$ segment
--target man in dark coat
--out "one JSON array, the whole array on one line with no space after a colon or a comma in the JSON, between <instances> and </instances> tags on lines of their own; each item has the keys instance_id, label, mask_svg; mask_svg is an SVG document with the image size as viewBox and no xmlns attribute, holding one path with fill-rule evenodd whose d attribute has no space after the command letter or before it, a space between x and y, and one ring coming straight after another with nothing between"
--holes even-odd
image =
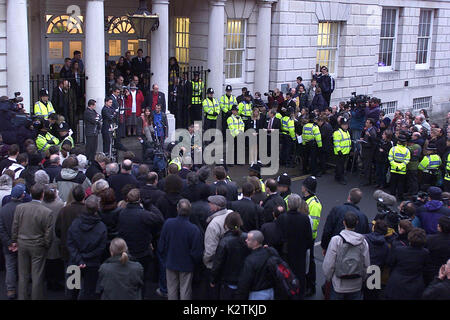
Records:
<instances>
[{"instance_id":1,"label":"man in dark coat","mask_svg":"<svg viewBox=\"0 0 450 320\"><path fill-rule=\"evenodd\" d=\"M135 188L139 187L139 183L135 177L131 174L132 166L132 160L123 160L121 166L121 171L119 174L113 175L108 178L108 182L111 188L115 191L116 201L119 201L123 200L122 188L127 185L133 185Z\"/></svg>"},{"instance_id":2,"label":"man in dark coat","mask_svg":"<svg viewBox=\"0 0 450 320\"><path fill-rule=\"evenodd\" d=\"M53 183L56 177L61 173L62 167L60 164L60 158L58 154L55 154L50 156L49 161L50 165L48 167L44 168L44 171L48 174L50 183Z\"/></svg>"},{"instance_id":3,"label":"man in dark coat","mask_svg":"<svg viewBox=\"0 0 450 320\"><path fill-rule=\"evenodd\" d=\"M416 216L419 217L421 224L422 228L426 231L427 234L434 234L438 232L437 228L438 222L441 216L450 216L450 208L444 205L442 201L442 190L438 187L429 187L427 191L428 195L428 201L422 206L418 208Z\"/></svg>"},{"instance_id":4,"label":"man in dark coat","mask_svg":"<svg viewBox=\"0 0 450 320\"><path fill-rule=\"evenodd\" d=\"M238 190L236 184L233 182L228 180L227 177L225 169L223 166L218 166L214 168L214 175L216 180L211 186L211 194L215 195L216 193L217 188L222 185L226 187L228 191L226 197L228 201L237 201L238 199Z\"/></svg>"},{"instance_id":5,"label":"man in dark coat","mask_svg":"<svg viewBox=\"0 0 450 320\"><path fill-rule=\"evenodd\" d=\"M142 78L144 73L149 72L149 70L146 70L146 66L145 59L143 56L143 51L142 49L138 49L137 53L138 55L131 60L132 70L134 75L137 75L141 80Z\"/></svg>"},{"instance_id":6,"label":"man in dark coat","mask_svg":"<svg viewBox=\"0 0 450 320\"><path fill-rule=\"evenodd\" d=\"M70 263L81 268L81 287L78 300L93 300L97 298L96 290L96 286L98 278L98 270L101 263L101 259L107 243L107 229L98 214L100 200L96 195L91 195L86 200L86 210L78 217L74 220L67 233L67 245L70 255Z\"/></svg>"},{"instance_id":7,"label":"man in dark coat","mask_svg":"<svg viewBox=\"0 0 450 320\"><path fill-rule=\"evenodd\" d=\"M109 162L108 158L104 155L100 153L96 154L95 159L87 169L85 175L91 182L96 173L105 173L105 170L106 166Z\"/></svg>"},{"instance_id":8,"label":"man in dark coat","mask_svg":"<svg viewBox=\"0 0 450 320\"><path fill-rule=\"evenodd\" d=\"M146 108L151 108L153 112L154 111L157 104L161 105L161 110L164 114L166 111L166 102L165 95L163 92L159 92L159 88L157 84L153 84L152 87L152 91L147 94L144 101L143 107Z\"/></svg>"},{"instance_id":9,"label":"man in dark coat","mask_svg":"<svg viewBox=\"0 0 450 320\"><path fill-rule=\"evenodd\" d=\"M88 101L88 107L84 113L84 119L86 142L86 155L89 161L93 161L97 149L98 141L98 135L100 132L100 123L101 117L96 111L96 101L92 99Z\"/></svg>"},{"instance_id":10,"label":"man in dark coat","mask_svg":"<svg viewBox=\"0 0 450 320\"><path fill-rule=\"evenodd\" d=\"M321 242L321 246L324 252L326 251L329 243L332 237L339 234L344 228L343 224L345 213L350 212L348 211L355 213L357 216L359 221L354 231L361 234L365 234L370 233L370 230L367 216L361 211L357 205L362 198L362 192L359 188L355 188L350 190L347 200L347 202L340 206L337 206L332 209L327 217L323 231Z\"/></svg>"},{"instance_id":11,"label":"man in dark coat","mask_svg":"<svg viewBox=\"0 0 450 320\"><path fill-rule=\"evenodd\" d=\"M159 199L156 203L156 207L160 210L166 220L169 218L176 217L176 206L179 200L183 198L181 195L181 191L183 187L183 182L181 178L176 174L169 174L165 179L164 188L165 194L159 198Z\"/></svg>"},{"instance_id":12,"label":"man in dark coat","mask_svg":"<svg viewBox=\"0 0 450 320\"><path fill-rule=\"evenodd\" d=\"M125 209L123 209L119 216L118 225L118 235L125 240L129 248L129 252L144 267L144 281L150 278L149 272L150 270L150 264L153 258L153 253L151 247L151 243L153 239L160 231L164 221L163 217L160 212L152 211L147 211L140 206L140 194L139 189L132 189L127 195L127 205ZM145 285L143 295L145 298Z\"/></svg>"},{"instance_id":13,"label":"man in dark coat","mask_svg":"<svg viewBox=\"0 0 450 320\"><path fill-rule=\"evenodd\" d=\"M333 132L334 132L332 127L328 121L328 117L326 115L322 115L319 119L318 124L320 128L320 132L322 141L322 148L320 154L319 153L320 159L321 174L326 174L327 166L327 162L330 158L333 151Z\"/></svg>"},{"instance_id":14,"label":"man in dark coat","mask_svg":"<svg viewBox=\"0 0 450 320\"><path fill-rule=\"evenodd\" d=\"M268 179L266 182L266 192L268 193L268 197L263 201L261 205L263 208L263 220L265 223L273 221L273 212L276 207L281 206L286 209L286 204L284 200L277 191L277 182L273 179Z\"/></svg>"},{"instance_id":15,"label":"man in dark coat","mask_svg":"<svg viewBox=\"0 0 450 320\"><path fill-rule=\"evenodd\" d=\"M58 79L58 85L53 91L52 98L52 102L54 109L57 114L63 115L67 123L71 123L69 117L69 82L64 79Z\"/></svg>"},{"instance_id":16,"label":"man in dark coat","mask_svg":"<svg viewBox=\"0 0 450 320\"><path fill-rule=\"evenodd\" d=\"M422 299L427 300L448 300L450 296L450 259L448 259L445 265L442 265L439 271L438 275L430 284L425 290L423 294Z\"/></svg>"},{"instance_id":17,"label":"man in dark coat","mask_svg":"<svg viewBox=\"0 0 450 320\"><path fill-rule=\"evenodd\" d=\"M333 92L335 88L335 82L334 78L330 76L328 72L328 68L326 66L322 66L321 69L321 73L319 74L313 74L313 79L316 79L318 85L322 92L323 96L326 101L326 106L330 106L331 95Z\"/></svg>"},{"instance_id":18,"label":"man in dark coat","mask_svg":"<svg viewBox=\"0 0 450 320\"><path fill-rule=\"evenodd\" d=\"M427 235L426 247L430 252L430 259L429 263L426 267L425 276L425 283L427 286L438 273L441 266L446 263L447 260L450 256L450 217L446 216L441 216L438 221L438 233L431 235Z\"/></svg>"},{"instance_id":19,"label":"man in dark coat","mask_svg":"<svg viewBox=\"0 0 450 320\"><path fill-rule=\"evenodd\" d=\"M260 228L262 224L263 213L263 209L252 201L251 197L254 193L254 188L252 184L248 182L245 182L242 187L243 198L237 201L233 201L231 204L230 209L239 213L243 221L242 231L247 232L252 230L256 230Z\"/></svg>"},{"instance_id":20,"label":"man in dark coat","mask_svg":"<svg viewBox=\"0 0 450 320\"><path fill-rule=\"evenodd\" d=\"M158 174L155 172L149 172L146 177L146 184L140 188L140 196L144 206L144 208L148 209L149 205L156 205L157 201L165 194L164 192L157 188L158 180Z\"/></svg>"}]
</instances>

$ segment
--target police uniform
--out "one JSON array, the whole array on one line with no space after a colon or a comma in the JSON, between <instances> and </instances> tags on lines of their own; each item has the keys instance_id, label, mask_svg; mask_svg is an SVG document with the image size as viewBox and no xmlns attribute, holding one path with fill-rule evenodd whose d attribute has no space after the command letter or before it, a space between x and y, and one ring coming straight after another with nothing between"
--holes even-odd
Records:
<instances>
[{"instance_id":1,"label":"police uniform","mask_svg":"<svg viewBox=\"0 0 450 320\"><path fill-rule=\"evenodd\" d=\"M237 136L242 133L244 132L244 124L240 116L232 114L227 120L227 125L231 135L233 138L234 150L234 154L233 159L234 157L234 163L237 163ZM237 112L237 106L233 105L231 109L232 110L236 110ZM227 153L227 150L224 150L225 154Z\"/></svg>"},{"instance_id":2,"label":"police uniform","mask_svg":"<svg viewBox=\"0 0 450 320\"><path fill-rule=\"evenodd\" d=\"M282 146L280 154L280 164L285 165L289 167L293 167L293 150L296 138L295 129L295 125L294 120L289 115L294 111L290 109L287 113L281 120L281 141Z\"/></svg>"},{"instance_id":3,"label":"police uniform","mask_svg":"<svg viewBox=\"0 0 450 320\"><path fill-rule=\"evenodd\" d=\"M227 120L231 115L231 109L233 105L237 105L238 104L235 96L225 94L220 97L219 101L220 109L222 113L222 118L221 116L222 122L222 133L225 138L226 130L228 127ZM226 92L230 92L232 91L232 87L228 84L226 87Z\"/></svg>"},{"instance_id":4,"label":"police uniform","mask_svg":"<svg viewBox=\"0 0 450 320\"><path fill-rule=\"evenodd\" d=\"M442 163L440 156L436 154L436 147L433 145L429 145L426 149L432 153L428 155L425 155L420 163L419 162L418 170L421 171L420 185L422 190L425 191L431 186L436 186L439 173L440 173L440 167Z\"/></svg>"},{"instance_id":5,"label":"police uniform","mask_svg":"<svg viewBox=\"0 0 450 320\"><path fill-rule=\"evenodd\" d=\"M48 132L49 128L49 124L47 120L43 121L45 122L41 122L38 128L39 132L36 138L36 145L38 150L42 152L44 152L52 146L55 145L55 146L59 145L59 139L58 139Z\"/></svg>"},{"instance_id":6,"label":"police uniform","mask_svg":"<svg viewBox=\"0 0 450 320\"><path fill-rule=\"evenodd\" d=\"M71 145L72 149L73 148L75 147L74 140L70 134L68 133L67 135L59 138L61 143L60 144L61 147L65 141L68 141ZM68 132L70 131L69 125L65 122L61 123L60 123L57 129L58 133L61 132L67 131Z\"/></svg>"},{"instance_id":7,"label":"police uniform","mask_svg":"<svg viewBox=\"0 0 450 320\"><path fill-rule=\"evenodd\" d=\"M288 188L288 190L284 192L281 192L280 195L282 197L286 204L286 211L289 211L288 204L288 199L292 192L290 189L291 184L291 180L287 173L284 173L278 177L277 180L278 186L284 186Z\"/></svg>"},{"instance_id":8,"label":"police uniform","mask_svg":"<svg viewBox=\"0 0 450 320\"><path fill-rule=\"evenodd\" d=\"M333 133L333 137L334 153L336 157L336 164L335 179L340 183L345 185L347 183L344 174L345 163L347 162L351 148L351 140L350 133L346 130L340 128ZM348 124L348 119L342 118L340 124Z\"/></svg>"},{"instance_id":9,"label":"police uniform","mask_svg":"<svg viewBox=\"0 0 450 320\"><path fill-rule=\"evenodd\" d=\"M390 171L391 175L390 186L390 193L394 196L398 194L400 200L404 199L403 198L406 172L406 167L410 160L410 152L408 148L403 144L398 144L391 148L388 155L388 160L390 164ZM398 142L406 142L407 137L403 134L400 134L398 138Z\"/></svg>"},{"instance_id":10,"label":"police uniform","mask_svg":"<svg viewBox=\"0 0 450 320\"><path fill-rule=\"evenodd\" d=\"M49 115L53 113L55 113L55 111L51 102L49 100L46 104L40 100L35 103L34 108L34 114L39 117L41 117L47 120ZM48 96L48 94L47 90L43 89L40 92L40 97Z\"/></svg>"},{"instance_id":11,"label":"police uniform","mask_svg":"<svg viewBox=\"0 0 450 320\"><path fill-rule=\"evenodd\" d=\"M203 106L204 118L204 129L205 131L212 128L214 129L216 128L217 118L220 112L220 108L218 100L215 98L206 97L203 101L202 106ZM214 90L212 88L208 88L207 93L208 94L214 94Z\"/></svg>"},{"instance_id":12,"label":"police uniform","mask_svg":"<svg viewBox=\"0 0 450 320\"><path fill-rule=\"evenodd\" d=\"M264 194L266 190L265 185L263 181L260 177L261 173L261 167L262 165L260 161L259 161L256 163L251 164L249 171L252 171L257 173L258 174L258 178L260 182L261 190Z\"/></svg>"},{"instance_id":13,"label":"police uniform","mask_svg":"<svg viewBox=\"0 0 450 320\"><path fill-rule=\"evenodd\" d=\"M311 172L314 176L318 174L318 154L319 150L322 146L321 136L319 127L314 123L314 117L310 116L309 122L303 127L302 132L302 144L304 148L303 153L303 174L308 173L308 164L310 167Z\"/></svg>"},{"instance_id":14,"label":"police uniform","mask_svg":"<svg viewBox=\"0 0 450 320\"><path fill-rule=\"evenodd\" d=\"M178 169L179 172L181 169L181 157L176 157L170 161L169 164L170 166L170 164L175 163L177 165Z\"/></svg>"},{"instance_id":15,"label":"police uniform","mask_svg":"<svg viewBox=\"0 0 450 320\"><path fill-rule=\"evenodd\" d=\"M193 80L190 82L191 86L191 108L190 112L191 122L192 123L195 121L201 121L202 119L201 113L202 99L204 88L204 83L199 78L197 81ZM194 72L194 76L195 76L200 74L198 72Z\"/></svg>"},{"instance_id":16,"label":"police uniform","mask_svg":"<svg viewBox=\"0 0 450 320\"><path fill-rule=\"evenodd\" d=\"M240 115L243 121L245 126L245 130L248 130L250 127L250 121L252 114L253 107L252 106L252 101L248 102L245 100L241 102L240 102L238 106L239 115ZM249 93L247 93L247 94L249 97Z\"/></svg>"},{"instance_id":17,"label":"police uniform","mask_svg":"<svg viewBox=\"0 0 450 320\"><path fill-rule=\"evenodd\" d=\"M448 153L446 157L445 175L444 177L443 186L444 192L450 192L450 153Z\"/></svg>"}]
</instances>

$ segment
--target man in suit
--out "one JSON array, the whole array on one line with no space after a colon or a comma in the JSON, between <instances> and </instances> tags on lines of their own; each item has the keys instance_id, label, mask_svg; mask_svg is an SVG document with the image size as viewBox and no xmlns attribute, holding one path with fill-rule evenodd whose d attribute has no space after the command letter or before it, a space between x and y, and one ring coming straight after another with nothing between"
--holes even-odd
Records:
<instances>
[{"instance_id":1,"label":"man in suit","mask_svg":"<svg viewBox=\"0 0 450 320\"><path fill-rule=\"evenodd\" d=\"M96 101L91 98L88 102L88 107L84 113L84 119L86 142L86 153L85 151L87 157L89 161L94 161L95 154L97 150L98 140L98 135L101 131L100 124L101 119L100 115L96 111Z\"/></svg>"},{"instance_id":2,"label":"man in suit","mask_svg":"<svg viewBox=\"0 0 450 320\"><path fill-rule=\"evenodd\" d=\"M11 251L18 251L18 276L19 280L18 293L19 300L29 300L28 286L31 274L32 283L31 299L36 300L40 300L44 299L45 264L48 250L53 240L53 224L52 211L41 204L44 196L44 185L40 184L34 184L31 189L32 201L16 206L12 228L11 245Z\"/></svg>"},{"instance_id":3,"label":"man in suit","mask_svg":"<svg viewBox=\"0 0 450 320\"><path fill-rule=\"evenodd\" d=\"M217 188L222 185L226 186L227 190L227 201L237 201L238 199L238 189L235 183L227 179L227 177L225 169L223 166L218 166L214 168L214 175L216 180L211 186L211 194L215 195L216 193Z\"/></svg>"},{"instance_id":4,"label":"man in suit","mask_svg":"<svg viewBox=\"0 0 450 320\"><path fill-rule=\"evenodd\" d=\"M248 232L252 230L259 230L262 224L263 214L263 209L260 205L255 204L251 198L254 193L254 187L252 183L245 182L242 187L243 198L240 200L232 202L230 209L235 211L239 213L242 218L243 222L242 230L245 232Z\"/></svg>"},{"instance_id":5,"label":"man in suit","mask_svg":"<svg viewBox=\"0 0 450 320\"><path fill-rule=\"evenodd\" d=\"M182 79L180 81L180 89L178 95L180 103L180 108L178 113L177 122L179 121L179 127L184 128L186 128L188 125L189 116L188 111L188 105L190 105L191 104L190 99L190 87L188 79L188 72L184 71L182 75Z\"/></svg>"},{"instance_id":6,"label":"man in suit","mask_svg":"<svg viewBox=\"0 0 450 320\"><path fill-rule=\"evenodd\" d=\"M74 77L74 76L72 73L71 66L72 62L70 58L65 58L64 66L61 69L60 74L60 78L63 79L70 79Z\"/></svg>"},{"instance_id":7,"label":"man in suit","mask_svg":"<svg viewBox=\"0 0 450 320\"><path fill-rule=\"evenodd\" d=\"M154 111L157 104L161 105L162 112L165 113L166 111L166 102L164 93L160 92L159 93L159 88L157 84L153 84L152 87L152 92L148 92L150 93L146 95L144 102L144 107L148 107L152 109L152 111Z\"/></svg>"},{"instance_id":8,"label":"man in suit","mask_svg":"<svg viewBox=\"0 0 450 320\"><path fill-rule=\"evenodd\" d=\"M120 97L120 91L121 91L119 87L115 86L111 94L112 104L112 108L115 112L117 117L120 117L120 113L124 114L124 110L119 110L121 109L121 105L119 101ZM117 129L116 136L115 145L118 150L127 151L127 150L121 143L121 130L125 131L125 123L123 117L121 118L123 119L119 119L118 124L119 128Z\"/></svg>"},{"instance_id":9,"label":"man in suit","mask_svg":"<svg viewBox=\"0 0 450 320\"><path fill-rule=\"evenodd\" d=\"M71 123L69 116L69 83L67 80L63 79L59 79L58 81L58 85L53 91L52 98L52 102L55 110L57 114L63 115L67 123Z\"/></svg>"},{"instance_id":10,"label":"man in suit","mask_svg":"<svg viewBox=\"0 0 450 320\"><path fill-rule=\"evenodd\" d=\"M280 130L281 128L281 121L280 119L276 117L276 109L270 109L268 113L268 117L266 121L265 129L267 129L268 136L267 139L268 146L267 147L267 151L269 158L271 154L271 134L275 134L275 130Z\"/></svg>"},{"instance_id":11,"label":"man in suit","mask_svg":"<svg viewBox=\"0 0 450 320\"><path fill-rule=\"evenodd\" d=\"M142 49L138 49L137 54L138 52L138 56L132 59L132 68L133 74L138 76L141 80L143 77L143 75L146 71L146 67L145 60L143 56L143 51Z\"/></svg>"}]
</instances>

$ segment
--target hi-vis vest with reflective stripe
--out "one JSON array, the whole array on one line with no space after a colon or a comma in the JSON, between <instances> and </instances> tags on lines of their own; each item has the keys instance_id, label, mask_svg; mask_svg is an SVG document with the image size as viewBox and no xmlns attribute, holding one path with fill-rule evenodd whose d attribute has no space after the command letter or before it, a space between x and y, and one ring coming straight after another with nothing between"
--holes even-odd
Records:
<instances>
[{"instance_id":1,"label":"hi-vis vest with reflective stripe","mask_svg":"<svg viewBox=\"0 0 450 320\"><path fill-rule=\"evenodd\" d=\"M204 85L202 81L200 80L196 82L195 81L191 81L192 87L192 104L201 104L202 102L202 94L204 87Z\"/></svg>"},{"instance_id":2,"label":"hi-vis vest with reflective stripe","mask_svg":"<svg viewBox=\"0 0 450 320\"><path fill-rule=\"evenodd\" d=\"M231 107L234 105L238 105L237 104L236 96L235 98L232 94L229 99L228 97L225 93L224 95L222 95L219 102L220 106L220 110L221 109L223 113L227 113L227 112L231 111Z\"/></svg>"},{"instance_id":3,"label":"hi-vis vest with reflective stripe","mask_svg":"<svg viewBox=\"0 0 450 320\"><path fill-rule=\"evenodd\" d=\"M447 156L446 163L446 173L444 178L445 180L450 181L450 152Z\"/></svg>"},{"instance_id":4,"label":"hi-vis vest with reflective stripe","mask_svg":"<svg viewBox=\"0 0 450 320\"><path fill-rule=\"evenodd\" d=\"M212 103L209 98L207 98L203 100L203 110L207 119L212 120L216 120L217 118L217 116L213 116L214 112L215 113L219 114L220 110L220 108L219 103L217 99L213 98L213 99Z\"/></svg>"},{"instance_id":5,"label":"hi-vis vest with reflective stripe","mask_svg":"<svg viewBox=\"0 0 450 320\"><path fill-rule=\"evenodd\" d=\"M288 116L286 116L282 118L281 123L281 133L286 135L290 135L290 137L294 140L296 139L295 130L294 120L293 120Z\"/></svg>"},{"instance_id":6,"label":"hi-vis vest with reflective stripe","mask_svg":"<svg viewBox=\"0 0 450 320\"><path fill-rule=\"evenodd\" d=\"M52 103L49 101L47 102L47 106L39 100L39 101L36 102L34 106L34 113L37 117L38 116L44 117L44 119L48 119L48 115L54 113L55 113Z\"/></svg>"},{"instance_id":7,"label":"hi-vis vest with reflective stripe","mask_svg":"<svg viewBox=\"0 0 450 320\"><path fill-rule=\"evenodd\" d=\"M261 190L264 194L266 190L265 185L262 179L260 179Z\"/></svg>"},{"instance_id":8,"label":"hi-vis vest with reflective stripe","mask_svg":"<svg viewBox=\"0 0 450 320\"><path fill-rule=\"evenodd\" d=\"M227 119L228 129L229 129L232 136L235 137L239 134L243 132L244 132L245 127L241 117L233 115L232 115Z\"/></svg>"},{"instance_id":9,"label":"hi-vis vest with reflective stripe","mask_svg":"<svg viewBox=\"0 0 450 320\"><path fill-rule=\"evenodd\" d=\"M390 163L392 173L402 174L406 174L406 167L410 160L410 153L409 149L405 146L401 145L396 145L390 149L388 156L388 159Z\"/></svg>"},{"instance_id":10,"label":"hi-vis vest with reflective stripe","mask_svg":"<svg viewBox=\"0 0 450 320\"><path fill-rule=\"evenodd\" d=\"M307 199L306 202L308 206L309 210L309 215L313 221L313 227L312 231L314 240L317 236L317 233L320 220L321 210L322 210L322 206L318 198L314 195Z\"/></svg>"},{"instance_id":11,"label":"hi-vis vest with reflective stripe","mask_svg":"<svg viewBox=\"0 0 450 320\"><path fill-rule=\"evenodd\" d=\"M38 135L36 139L36 145L39 151L46 151L50 146L59 144L59 140L51 134L49 133L48 133L44 136L41 134Z\"/></svg>"},{"instance_id":12,"label":"hi-vis vest with reflective stripe","mask_svg":"<svg viewBox=\"0 0 450 320\"><path fill-rule=\"evenodd\" d=\"M173 163L175 163L177 165L178 169L178 171L181 170L181 159L178 157L177 157L173 159L169 162L169 165Z\"/></svg>"},{"instance_id":13,"label":"hi-vis vest with reflective stripe","mask_svg":"<svg viewBox=\"0 0 450 320\"><path fill-rule=\"evenodd\" d=\"M435 174L439 173L437 171L441 165L441 160L440 156L436 154L432 154L432 155L425 156L419 164L418 169L427 173Z\"/></svg>"},{"instance_id":14,"label":"hi-vis vest with reflective stripe","mask_svg":"<svg viewBox=\"0 0 450 320\"><path fill-rule=\"evenodd\" d=\"M322 142L321 137L320 130L318 126L312 123L308 123L303 127L302 134L302 144L305 145L306 143L311 141L315 139L318 147L322 147Z\"/></svg>"},{"instance_id":15,"label":"hi-vis vest with reflective stripe","mask_svg":"<svg viewBox=\"0 0 450 320\"><path fill-rule=\"evenodd\" d=\"M244 118L243 119L243 120L247 120L252 114L252 104L251 102L247 103L248 102L244 101L238 104L239 115Z\"/></svg>"},{"instance_id":16,"label":"hi-vis vest with reflective stripe","mask_svg":"<svg viewBox=\"0 0 450 320\"><path fill-rule=\"evenodd\" d=\"M349 154L351 147L351 139L350 135L348 131L345 131L340 128L333 133L334 150L334 154L337 155L339 151L341 151L343 155Z\"/></svg>"},{"instance_id":17,"label":"hi-vis vest with reflective stripe","mask_svg":"<svg viewBox=\"0 0 450 320\"><path fill-rule=\"evenodd\" d=\"M71 144L72 148L74 148L75 144L74 146L74 141L72 137L71 136L67 136L64 140L61 141L60 146L63 146L61 145L65 142L64 141L68 140Z\"/></svg>"}]
</instances>

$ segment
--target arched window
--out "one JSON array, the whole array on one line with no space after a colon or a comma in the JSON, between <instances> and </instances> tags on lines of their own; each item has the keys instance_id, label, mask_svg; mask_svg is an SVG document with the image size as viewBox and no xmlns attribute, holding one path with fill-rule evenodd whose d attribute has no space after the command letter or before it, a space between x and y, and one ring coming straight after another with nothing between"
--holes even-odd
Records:
<instances>
[{"instance_id":1,"label":"arched window","mask_svg":"<svg viewBox=\"0 0 450 320\"><path fill-rule=\"evenodd\" d=\"M125 16L117 17L113 16L109 16L108 19L109 26L108 33L111 34L135 34L135 30L133 25L129 19Z\"/></svg>"},{"instance_id":2,"label":"arched window","mask_svg":"<svg viewBox=\"0 0 450 320\"><path fill-rule=\"evenodd\" d=\"M55 16L51 15L47 15L46 18L48 25L47 34L66 34L64 33L73 34L83 34L83 16L74 17L67 15L61 15Z\"/></svg>"}]
</instances>

